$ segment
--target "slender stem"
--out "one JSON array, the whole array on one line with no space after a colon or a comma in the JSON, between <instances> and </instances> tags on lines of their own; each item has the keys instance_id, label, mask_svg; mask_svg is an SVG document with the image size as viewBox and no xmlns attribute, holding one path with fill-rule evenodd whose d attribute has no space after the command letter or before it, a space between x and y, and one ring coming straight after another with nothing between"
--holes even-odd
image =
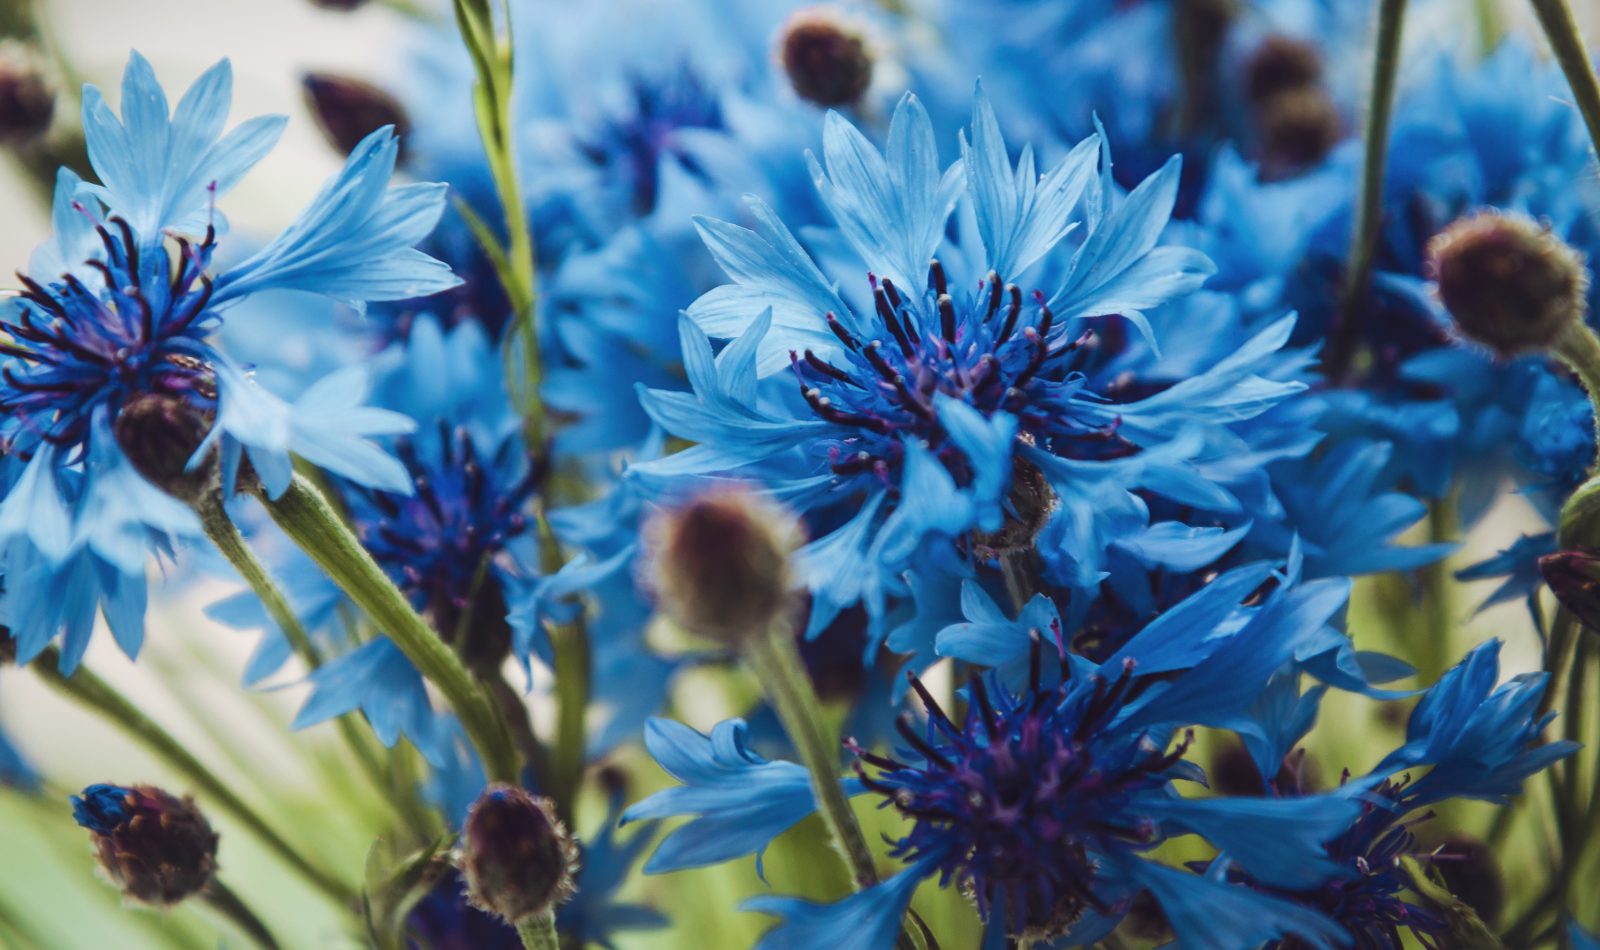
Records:
<instances>
[{"instance_id":1,"label":"slender stem","mask_svg":"<svg viewBox=\"0 0 1600 950\"><path fill-rule=\"evenodd\" d=\"M547 910L541 914L527 918L517 924L516 928L525 950L559 950L559 941L555 925L555 917L553 911Z\"/></svg>"},{"instance_id":2,"label":"slender stem","mask_svg":"<svg viewBox=\"0 0 1600 950\"><path fill-rule=\"evenodd\" d=\"M506 242L491 258L498 262L497 270L511 305L513 322L506 336L508 355L520 340L525 391L522 402L530 445L543 446L545 422L539 387L542 377L542 362L536 325L537 281L536 251L519 181L514 129L513 50L509 4L501 2L498 28L488 0L455 0L458 27L471 56L475 68L474 108L491 175L502 206ZM481 240L490 237L486 230L476 229Z\"/></svg>"},{"instance_id":3,"label":"slender stem","mask_svg":"<svg viewBox=\"0 0 1600 950\"><path fill-rule=\"evenodd\" d=\"M1600 339L1582 320L1574 319L1558 338L1554 346L1555 353L1578 377L1595 411L1595 436L1597 451L1595 463L1591 465L1591 473L1600 465Z\"/></svg>"},{"instance_id":4,"label":"slender stem","mask_svg":"<svg viewBox=\"0 0 1600 950\"><path fill-rule=\"evenodd\" d=\"M1329 341L1327 361L1328 376L1338 379L1349 369L1363 334L1368 289L1381 226L1383 193L1388 143L1403 32L1406 0L1380 0L1374 45L1373 68L1366 121L1361 182L1339 320Z\"/></svg>"},{"instance_id":5,"label":"slender stem","mask_svg":"<svg viewBox=\"0 0 1600 950\"><path fill-rule=\"evenodd\" d=\"M1423 682L1434 682L1448 669L1450 654L1450 641L1455 619L1452 577L1447 558L1441 558L1421 570L1423 633L1425 640L1416 651L1415 659ZM1430 503L1427 525L1429 543L1447 542L1456 538L1458 520L1452 498L1447 496Z\"/></svg>"},{"instance_id":6,"label":"slender stem","mask_svg":"<svg viewBox=\"0 0 1600 950\"><path fill-rule=\"evenodd\" d=\"M272 621L286 637L295 651L313 671L322 665L322 657L284 594L250 547L225 509L220 491L208 491L195 502L195 508L207 536L235 568L263 605Z\"/></svg>"},{"instance_id":7,"label":"slender stem","mask_svg":"<svg viewBox=\"0 0 1600 950\"><path fill-rule=\"evenodd\" d=\"M212 491L201 496L194 505L207 535L235 568L264 606L273 623L280 629L308 668L314 671L323 665L324 659L278 585L250 547L225 509L220 492ZM349 715L338 717L337 725L342 737L375 787L384 792L401 819L412 821L419 816L415 793L390 788L381 754L375 750L370 734L364 733Z\"/></svg>"},{"instance_id":8,"label":"slender stem","mask_svg":"<svg viewBox=\"0 0 1600 950\"><path fill-rule=\"evenodd\" d=\"M130 701L86 668L80 667L71 678L63 675L57 667L59 652L51 646L30 666L48 685L84 706L97 712L108 722L139 741L153 753L186 778L204 795L217 805L230 813L287 863L329 897L340 904L348 904L355 899L355 892L331 873L313 864L283 838L224 782L189 752L181 742L144 714Z\"/></svg>"},{"instance_id":9,"label":"slender stem","mask_svg":"<svg viewBox=\"0 0 1600 950\"><path fill-rule=\"evenodd\" d=\"M263 490L259 496L273 519L389 637L427 679L435 684L454 708L479 753L491 781L517 782L519 771L509 734L491 698L479 687L458 657L419 615L311 482L297 474L286 492L279 499L269 499Z\"/></svg>"},{"instance_id":10,"label":"slender stem","mask_svg":"<svg viewBox=\"0 0 1600 950\"><path fill-rule=\"evenodd\" d=\"M1567 79L1596 149L1600 153L1600 83L1588 54L1574 14L1566 0L1529 0L1550 43L1553 52Z\"/></svg>"},{"instance_id":11,"label":"slender stem","mask_svg":"<svg viewBox=\"0 0 1600 950\"><path fill-rule=\"evenodd\" d=\"M744 650L745 659L756 674L811 777L819 809L840 854L850 872L857 891L877 884L878 877L869 847L837 777L839 743L824 723L819 701L807 677L796 645L781 621L768 630L751 637Z\"/></svg>"},{"instance_id":12,"label":"slender stem","mask_svg":"<svg viewBox=\"0 0 1600 950\"><path fill-rule=\"evenodd\" d=\"M278 944L267 927L238 895L219 880L213 880L203 894L205 901L248 935L265 950L278 950Z\"/></svg>"},{"instance_id":13,"label":"slender stem","mask_svg":"<svg viewBox=\"0 0 1600 950\"><path fill-rule=\"evenodd\" d=\"M569 827L574 827L577 798L588 759L587 713L592 683L592 654L586 626L581 616L572 622L556 625L551 631L557 705L557 720L549 793L556 804L558 814ZM544 512L539 511L537 521L542 569L548 576L557 572L565 561L563 551Z\"/></svg>"}]
</instances>

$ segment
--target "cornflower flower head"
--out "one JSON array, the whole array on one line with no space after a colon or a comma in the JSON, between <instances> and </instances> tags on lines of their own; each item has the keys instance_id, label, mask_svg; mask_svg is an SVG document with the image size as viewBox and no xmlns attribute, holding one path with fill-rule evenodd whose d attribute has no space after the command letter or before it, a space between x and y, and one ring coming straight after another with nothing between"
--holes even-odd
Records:
<instances>
[{"instance_id":1,"label":"cornflower flower head","mask_svg":"<svg viewBox=\"0 0 1600 950\"><path fill-rule=\"evenodd\" d=\"M52 217L55 232L19 277L23 289L1 315L0 438L13 474L0 507L0 534L24 540L41 554L39 599L58 605L26 608L24 657L32 657L60 629L73 640L63 665L77 662L82 618L61 613L101 600L126 652L136 652L142 630L144 561L198 526L186 507L162 492L190 500L220 484L230 494L244 470L273 497L288 488L292 453L352 481L402 492L411 487L403 467L370 439L409 428L396 414L360 406L369 388L364 369L349 366L311 385L291 403L259 386L215 344L228 309L266 290L285 289L317 293L352 305L429 293L456 283L446 267L412 248L430 231L443 205L442 185L388 186L398 145L387 128L370 134L292 225L253 254L219 273L212 264L226 229L215 203L273 146L284 123L280 116L251 119L224 133L232 89L228 62L215 64L172 109L148 62L134 52L123 77L120 119L93 85L84 88L83 121L88 157L101 182L88 184L66 169L58 175Z\"/></svg>"},{"instance_id":2,"label":"cornflower flower head","mask_svg":"<svg viewBox=\"0 0 1600 950\"><path fill-rule=\"evenodd\" d=\"M886 594L903 592L899 574L925 537L952 539L989 562L1028 547L1047 521L1039 546L1072 587L1092 588L1103 575L1106 548L1152 528L1149 506L1129 493L1138 489L1205 511L1238 511L1238 500L1195 467L1209 439L1205 428L1252 417L1305 388L1303 383L1263 375L1293 323L1283 319L1242 340L1235 352L1185 382L1137 379L1143 365L1130 356L1115 390L1103 378L1105 338L1144 340L1140 353L1156 352L1144 312L1192 292L1212 269L1205 254L1160 242L1176 192L1179 164L1175 159L1124 197L1109 178L1109 157L1099 136L1089 138L1040 176L1029 148L1013 166L989 103L979 90L963 160L940 170L929 115L910 95L896 109L883 153L836 113L827 118L823 159L810 161L817 189L839 225L839 237L862 261L860 294L842 294L765 204L750 200L756 231L708 218L697 221L708 248L732 281L700 297L679 324L691 393L640 388L643 407L665 430L701 444L676 455L634 466L632 475L655 490L672 491L685 479L734 476L764 480L774 493L829 526L801 555L801 570L815 599L812 631L858 600L878 619ZM1154 562L1173 555L1167 543L1180 531L1160 525L1141 551ZM961 241L949 238L949 218L960 204ZM853 513L834 516L825 509L849 498ZM1052 291L1023 292L1033 274ZM710 336L735 338L714 356ZM791 384L765 380L787 369Z\"/></svg>"}]
</instances>

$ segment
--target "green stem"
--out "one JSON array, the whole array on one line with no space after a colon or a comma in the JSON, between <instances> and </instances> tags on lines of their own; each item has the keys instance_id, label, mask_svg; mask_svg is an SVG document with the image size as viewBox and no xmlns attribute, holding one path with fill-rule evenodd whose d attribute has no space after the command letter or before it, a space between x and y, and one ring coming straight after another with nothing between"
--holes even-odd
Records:
<instances>
[{"instance_id":1,"label":"green stem","mask_svg":"<svg viewBox=\"0 0 1600 950\"><path fill-rule=\"evenodd\" d=\"M506 237L504 247L491 254L511 305L513 322L506 339L508 348L521 341L525 393L521 399L529 443L541 451L545 436L545 417L539 390L543 372L535 317L537 298L537 269L534 244L517 171L513 106L513 51L510 6L501 0L498 30L489 0L454 0L458 26L475 68L474 109L488 164L502 208ZM493 238L485 229L475 229L482 240Z\"/></svg>"},{"instance_id":2,"label":"green stem","mask_svg":"<svg viewBox=\"0 0 1600 950\"><path fill-rule=\"evenodd\" d=\"M324 659L265 565L258 559L226 511L220 492L212 491L201 496L194 504L206 534L235 568L263 605L272 621L283 633L309 670L314 671L323 665ZM421 816L414 792L392 789L380 754L375 748L370 734L362 731L349 715L337 717L337 726L343 739L374 786L382 792L401 818L410 822Z\"/></svg>"},{"instance_id":3,"label":"green stem","mask_svg":"<svg viewBox=\"0 0 1600 950\"><path fill-rule=\"evenodd\" d=\"M519 770L508 732L493 701L479 687L458 657L419 615L311 482L297 474L283 495L273 500L262 490L258 495L273 519L391 639L425 678L434 683L453 707L478 751L490 780L517 783Z\"/></svg>"},{"instance_id":4,"label":"green stem","mask_svg":"<svg viewBox=\"0 0 1600 950\"><path fill-rule=\"evenodd\" d=\"M1574 319L1556 340L1553 349L1556 355L1578 376L1595 412L1595 437L1597 449L1596 463L1590 467L1592 474L1600 463L1600 338L1580 319ZM1581 493L1581 489L1573 495L1574 500Z\"/></svg>"},{"instance_id":5,"label":"green stem","mask_svg":"<svg viewBox=\"0 0 1600 950\"><path fill-rule=\"evenodd\" d=\"M278 944L267 927L239 896L219 880L214 879L202 895L207 903L237 926L265 950L278 950Z\"/></svg>"},{"instance_id":6,"label":"green stem","mask_svg":"<svg viewBox=\"0 0 1600 950\"><path fill-rule=\"evenodd\" d=\"M796 646L785 624L779 621L770 629L751 637L744 650L745 659L756 674L810 775L821 815L858 891L877 883L878 877L868 844L838 780L839 744L823 721L819 701L806 674Z\"/></svg>"},{"instance_id":7,"label":"green stem","mask_svg":"<svg viewBox=\"0 0 1600 950\"><path fill-rule=\"evenodd\" d=\"M1349 369L1363 335L1368 287L1381 226L1383 193L1390 123L1392 115L1407 0L1380 0L1374 45L1373 69L1364 136L1364 155L1359 196L1340 313L1340 320L1329 342L1327 362L1330 377L1339 378Z\"/></svg>"},{"instance_id":8,"label":"green stem","mask_svg":"<svg viewBox=\"0 0 1600 950\"><path fill-rule=\"evenodd\" d=\"M1555 57L1565 74L1597 152L1600 152L1600 83L1588 54L1575 17L1566 0L1529 0L1548 39Z\"/></svg>"},{"instance_id":9,"label":"green stem","mask_svg":"<svg viewBox=\"0 0 1600 950\"><path fill-rule=\"evenodd\" d=\"M86 668L81 667L69 678L58 670L59 652L51 646L30 666L48 685L82 705L97 712L110 723L137 740L190 782L213 803L230 813L287 863L335 902L346 906L355 900L355 892L329 872L313 864L283 838L224 782L189 752L181 742L144 714L131 702Z\"/></svg>"},{"instance_id":10,"label":"green stem","mask_svg":"<svg viewBox=\"0 0 1600 950\"><path fill-rule=\"evenodd\" d=\"M312 671L319 668L323 660L297 615L263 563L258 559L226 511L220 491L205 492L196 502L194 506L206 534L239 573L263 605L272 621L286 637L295 651Z\"/></svg>"},{"instance_id":11,"label":"green stem","mask_svg":"<svg viewBox=\"0 0 1600 950\"><path fill-rule=\"evenodd\" d=\"M517 924L516 928L525 950L559 950L559 941L555 925L554 912L548 910L542 913L525 919Z\"/></svg>"},{"instance_id":12,"label":"green stem","mask_svg":"<svg viewBox=\"0 0 1600 950\"><path fill-rule=\"evenodd\" d=\"M1504 25L1498 0L1473 0L1474 11L1479 41L1479 50L1481 55L1487 57L1497 48L1504 34Z\"/></svg>"},{"instance_id":13,"label":"green stem","mask_svg":"<svg viewBox=\"0 0 1600 950\"><path fill-rule=\"evenodd\" d=\"M587 716L591 688L592 655L586 626L581 616L575 621L555 626L550 632L554 662L557 720L549 792L556 805L559 817L570 827L576 827L575 816L578 794L587 762L588 745ZM542 570L548 575L556 574L566 559L544 512L539 511L537 518Z\"/></svg>"}]
</instances>

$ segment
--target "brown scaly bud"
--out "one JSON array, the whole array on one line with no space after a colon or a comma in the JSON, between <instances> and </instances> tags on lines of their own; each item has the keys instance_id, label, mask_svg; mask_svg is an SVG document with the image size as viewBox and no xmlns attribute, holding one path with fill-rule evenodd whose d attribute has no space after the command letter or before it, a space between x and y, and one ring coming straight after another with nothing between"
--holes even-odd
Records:
<instances>
[{"instance_id":1,"label":"brown scaly bud","mask_svg":"<svg viewBox=\"0 0 1600 950\"><path fill-rule=\"evenodd\" d=\"M1318 50L1312 43L1282 34L1273 34L1263 40L1250 57L1245 68L1245 91L1251 102L1262 105L1279 94L1289 91L1313 88L1320 84L1323 73L1323 64Z\"/></svg>"},{"instance_id":2,"label":"brown scaly bud","mask_svg":"<svg viewBox=\"0 0 1600 950\"><path fill-rule=\"evenodd\" d=\"M170 906L202 890L215 878L218 837L189 796L181 799L149 785L124 786L97 784L86 787L81 795L71 797L76 823L90 831L102 869L127 897L154 906Z\"/></svg>"},{"instance_id":3,"label":"brown scaly bud","mask_svg":"<svg viewBox=\"0 0 1600 950\"><path fill-rule=\"evenodd\" d=\"M1591 631L1600 632L1600 552L1582 548L1562 551L1540 557L1538 564L1540 573L1560 603L1570 611L1582 625Z\"/></svg>"},{"instance_id":4,"label":"brown scaly bud","mask_svg":"<svg viewBox=\"0 0 1600 950\"><path fill-rule=\"evenodd\" d=\"M185 396L163 393L146 393L130 399L118 413L112 429L118 445L135 469L149 482L178 499L191 503L208 489L217 473L214 453L191 470L188 464L214 424L212 415L199 410Z\"/></svg>"},{"instance_id":5,"label":"brown scaly bud","mask_svg":"<svg viewBox=\"0 0 1600 950\"><path fill-rule=\"evenodd\" d=\"M39 139L49 130L54 114L56 90L44 71L35 52L18 42L0 43L0 143L11 148L26 145Z\"/></svg>"},{"instance_id":6,"label":"brown scaly bud","mask_svg":"<svg viewBox=\"0 0 1600 950\"><path fill-rule=\"evenodd\" d=\"M1464 335L1506 357L1546 349L1555 344L1567 327L1584 318L1588 277L1584 256L1530 217L1517 213L1485 211L1460 219L1433 238L1428 247L1428 271L1437 283L1437 294Z\"/></svg>"},{"instance_id":7,"label":"brown scaly bud","mask_svg":"<svg viewBox=\"0 0 1600 950\"><path fill-rule=\"evenodd\" d=\"M743 487L716 487L654 518L646 531L653 552L650 561L654 584L665 612L686 630L732 646L765 631L792 606L790 557L804 538L799 524L791 514Z\"/></svg>"},{"instance_id":8,"label":"brown scaly bud","mask_svg":"<svg viewBox=\"0 0 1600 950\"><path fill-rule=\"evenodd\" d=\"M1319 163L1339 141L1342 133L1343 121L1335 104L1327 92L1319 87L1309 86L1280 92L1262 104L1259 110L1259 125L1264 163L1280 174L1292 173L1304 170Z\"/></svg>"},{"instance_id":9,"label":"brown scaly bud","mask_svg":"<svg viewBox=\"0 0 1600 950\"><path fill-rule=\"evenodd\" d=\"M462 830L460 864L472 904L515 924L551 910L573 894L578 855L577 846L555 814L551 802L509 784L495 784L487 788L470 810Z\"/></svg>"},{"instance_id":10,"label":"brown scaly bud","mask_svg":"<svg viewBox=\"0 0 1600 950\"><path fill-rule=\"evenodd\" d=\"M371 132L384 126L392 126L401 143L401 158L409 130L409 118L405 109L395 97L372 83L361 79L329 73L311 72L303 76L302 83L310 109L326 139L341 154L349 153Z\"/></svg>"},{"instance_id":11,"label":"brown scaly bud","mask_svg":"<svg viewBox=\"0 0 1600 950\"><path fill-rule=\"evenodd\" d=\"M796 94L802 98L823 107L844 107L857 103L870 86L874 68L874 60L862 31L842 18L837 12L826 7L799 10L788 19L780 35L777 52L779 60Z\"/></svg>"}]
</instances>

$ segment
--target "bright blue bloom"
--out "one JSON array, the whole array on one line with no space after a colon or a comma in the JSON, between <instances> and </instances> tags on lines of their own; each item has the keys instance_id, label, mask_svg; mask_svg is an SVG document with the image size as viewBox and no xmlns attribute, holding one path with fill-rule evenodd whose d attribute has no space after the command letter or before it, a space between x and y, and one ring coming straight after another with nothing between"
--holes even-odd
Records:
<instances>
[{"instance_id":1,"label":"bright blue bloom","mask_svg":"<svg viewBox=\"0 0 1600 950\"><path fill-rule=\"evenodd\" d=\"M360 708L379 740L392 747L402 732L430 763L439 764L443 759L448 738L439 725L437 712L432 708L422 677L411 663L387 637L376 637L308 675L307 680L313 689L293 721L291 728L305 728Z\"/></svg>"},{"instance_id":2,"label":"bright blue bloom","mask_svg":"<svg viewBox=\"0 0 1600 950\"><path fill-rule=\"evenodd\" d=\"M931 870L932 860L909 867L877 885L830 904L818 904L798 899L778 896L761 896L744 901L743 908L786 918L784 922L767 933L757 945L757 950L805 950L817 947L831 947L840 950L876 950L894 945L902 917L916 888Z\"/></svg>"},{"instance_id":3,"label":"bright blue bloom","mask_svg":"<svg viewBox=\"0 0 1600 950\"><path fill-rule=\"evenodd\" d=\"M1568 938L1571 942L1573 950L1600 950L1600 939L1586 931L1575 922L1571 922L1568 928Z\"/></svg>"},{"instance_id":4,"label":"bright blue bloom","mask_svg":"<svg viewBox=\"0 0 1600 950\"><path fill-rule=\"evenodd\" d=\"M71 796L74 819L80 826L102 835L112 834L128 817L128 800L131 789L110 784L98 783L86 787L80 795Z\"/></svg>"},{"instance_id":5,"label":"bright blue bloom","mask_svg":"<svg viewBox=\"0 0 1600 950\"><path fill-rule=\"evenodd\" d=\"M625 789L620 785L609 790L608 814L598 834L580 841L580 865L577 876L577 890L573 897L557 909L557 925L560 932L573 935L581 941L596 944L607 950L614 950L613 935L619 932L656 929L667 926L669 918L653 908L616 899L617 893L627 880L638 860L653 841L653 834L645 832L633 835L625 843L616 840Z\"/></svg>"},{"instance_id":6,"label":"bright blue bloom","mask_svg":"<svg viewBox=\"0 0 1600 950\"><path fill-rule=\"evenodd\" d=\"M709 737L671 720L653 718L646 725L644 744L663 769L685 784L655 794L629 807L622 815L623 823L691 814L698 817L665 836L645 865L645 873L659 873L714 864L756 853L759 874L760 856L771 840L813 812L817 805L806 768L791 762L768 761L747 748L745 722L737 719L720 722Z\"/></svg>"},{"instance_id":7,"label":"bright blue bloom","mask_svg":"<svg viewBox=\"0 0 1600 950\"><path fill-rule=\"evenodd\" d=\"M1238 868L1231 876L1318 910L1342 924L1363 947L1400 949L1403 930L1431 948L1449 931L1450 922L1415 896L1407 871L1398 859L1409 855L1426 862L1430 851L1420 844L1411 828L1432 815L1419 810L1454 797L1505 803L1529 776L1573 753L1579 746L1566 740L1541 744L1540 734L1554 715L1533 716L1548 679L1546 673L1520 675L1497 688L1499 641L1491 640L1479 646L1429 690L1410 715L1405 744L1381 761L1361 783L1372 789L1360 797L1362 813L1327 844L1327 857L1341 869L1309 887ZM1267 703L1254 710L1266 730L1282 712L1281 703ZM1298 794L1299 788L1280 786L1281 777L1267 783L1272 794ZM1307 693L1294 717L1301 724L1309 717L1303 706L1318 699ZM1256 755L1264 774L1276 774L1276 763ZM1424 768L1427 772L1414 780L1411 771ZM1291 688L1283 698L1295 699Z\"/></svg>"},{"instance_id":8,"label":"bright blue bloom","mask_svg":"<svg viewBox=\"0 0 1600 950\"><path fill-rule=\"evenodd\" d=\"M750 202L757 230L708 219L698 222L714 257L734 281L696 300L679 330L693 394L648 390L640 394L646 411L669 432L702 443L680 454L633 467L633 475L657 490L673 491L686 480L731 474L764 478L785 501L815 513L817 539L800 557L814 601L813 632L844 607L861 601L878 623L888 596L903 593L907 558L926 540L975 540L980 557L997 556L983 535L1050 513L1041 552L1067 585L1092 588L1103 577L1105 550L1123 539L1150 562L1194 562L1197 536L1216 552L1214 533L1156 524L1137 489L1207 512L1237 512L1239 500L1200 473L1197 461L1230 425L1258 415L1304 388L1300 381L1271 379L1264 367L1287 336L1288 322L1240 342L1237 353L1185 382L1122 383L1128 400L1096 386L1101 366L1136 376L1149 362L1113 362L1122 350L1153 355L1153 347L1132 342L1126 328L1149 333L1144 312L1193 291L1211 267L1194 249L1161 244L1179 171L1173 162L1124 197L1109 180L1102 141L1092 136L1036 181L1030 151L1013 165L980 91L966 161L940 169L927 112L909 96L897 110L882 154L838 115L828 120L822 161L812 161L818 189L841 229L828 260L848 246L865 265L869 295L841 294L783 224L761 202ZM1014 470L1046 483L1041 498L1006 496ZM1028 304L1014 280L1037 273L1053 290ZM799 396L761 378L787 366L797 376ZM945 226L959 202L963 237L952 244ZM1117 341L1109 358L1084 320ZM707 335L738 337L715 356Z\"/></svg>"},{"instance_id":9,"label":"bright blue bloom","mask_svg":"<svg viewBox=\"0 0 1600 950\"><path fill-rule=\"evenodd\" d=\"M142 638L144 565L150 551L168 552L174 538L199 533L193 513L143 481L124 454L124 439L138 451L140 434L119 432L123 408L145 396L168 400L210 432L189 464L198 466L215 445L219 451L226 490L231 490L244 457L273 496L288 487L291 453L352 481L404 492L411 486L403 468L370 440L409 428L402 416L361 406L367 382L363 369L348 366L288 402L260 387L214 344L226 310L262 290L292 288L355 302L432 292L456 282L440 264L410 248L436 221L444 196L435 186L387 187L398 144L387 129L375 132L295 223L253 258L218 274L212 267L222 223L213 206L276 141L282 119L254 119L223 135L231 94L231 71L225 60L205 72L172 112L147 62L135 52L125 72L120 120L93 86L85 89L83 117L87 150L101 185L88 184L64 169L58 178L52 217L56 234L34 254L21 296L2 312L0 439L13 471L0 510L0 536L26 539L41 562L25 551L14 555L38 581L18 608L24 657L31 657L59 631L69 635L63 667L75 665L97 599L130 657Z\"/></svg>"}]
</instances>

